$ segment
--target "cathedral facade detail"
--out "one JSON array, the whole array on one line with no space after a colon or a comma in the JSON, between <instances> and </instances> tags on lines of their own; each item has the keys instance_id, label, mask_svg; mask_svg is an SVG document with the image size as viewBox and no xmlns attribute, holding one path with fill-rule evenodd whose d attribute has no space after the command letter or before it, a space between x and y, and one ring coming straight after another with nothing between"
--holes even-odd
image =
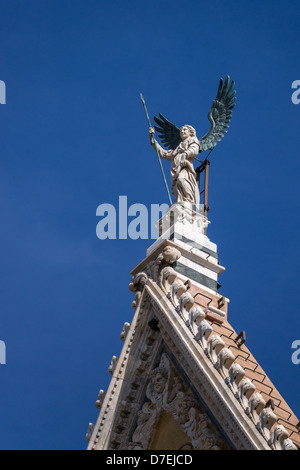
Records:
<instances>
[{"instance_id":1,"label":"cathedral facade detail","mask_svg":"<svg viewBox=\"0 0 300 470\"><path fill-rule=\"evenodd\" d=\"M184 208L178 212L178 205L174 204L160 222L160 236L147 251L146 257L131 273L132 277L129 288L134 295L132 307L136 310L131 323L125 323L120 337L124 344L119 357L113 356L109 369L112 378L107 391L100 390L96 406L100 410L96 425L90 425L87 437L89 450L177 450L181 449L204 450L296 450L300 444L298 429L299 421L246 346L245 332L237 333L227 320L229 299L219 292L218 276L226 269L219 264L216 245L209 240L206 234L207 220L202 214Z\"/></svg>"}]
</instances>

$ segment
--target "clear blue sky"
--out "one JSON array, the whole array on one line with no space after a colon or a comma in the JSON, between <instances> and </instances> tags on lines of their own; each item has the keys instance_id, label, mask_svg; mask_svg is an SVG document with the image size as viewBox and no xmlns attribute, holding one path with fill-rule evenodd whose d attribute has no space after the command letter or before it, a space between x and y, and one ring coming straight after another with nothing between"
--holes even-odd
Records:
<instances>
[{"instance_id":1,"label":"clear blue sky","mask_svg":"<svg viewBox=\"0 0 300 470\"><path fill-rule=\"evenodd\" d=\"M1 78L7 85L7 105L0 105L0 201L1 229L0 338L7 346L7 365L0 365L0 449L84 449L88 423L96 421L98 413L94 405L100 388L106 389L111 378L107 371L112 355L119 355L122 345L118 337L125 321L131 321L133 295L128 289L130 271L145 255L151 240L99 240L96 236L96 207L103 203L117 204L120 195L127 195L129 205L138 202L146 205L167 202L165 190L155 155L149 145L146 120L139 96L143 92L151 117L160 111L177 125L192 124L200 137L209 129L207 114L216 93L219 78L228 74L236 81L237 103L229 132L215 150L211 158L209 203L211 207L208 237L217 244L221 263L227 269L220 279L222 293L230 298L229 319L236 331L246 330L248 346L295 413L300 417L299 390L300 367L291 363L291 343L299 338L299 137L300 107L291 102L291 83L299 78L300 1L254 1L249 2L212 0L161 1L31 0L0 0Z\"/></svg>"}]
</instances>

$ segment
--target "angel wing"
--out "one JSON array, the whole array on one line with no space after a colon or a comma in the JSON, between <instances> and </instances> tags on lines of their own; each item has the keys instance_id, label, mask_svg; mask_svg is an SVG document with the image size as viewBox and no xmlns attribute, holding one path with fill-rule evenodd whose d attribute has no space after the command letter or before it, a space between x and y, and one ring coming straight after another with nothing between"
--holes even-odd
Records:
<instances>
[{"instance_id":1,"label":"angel wing","mask_svg":"<svg viewBox=\"0 0 300 470\"><path fill-rule=\"evenodd\" d=\"M162 142L168 150L175 150L182 140L180 134L180 128L173 124L169 121L160 113L159 114L160 119L154 116L154 120L158 126L154 126Z\"/></svg>"},{"instance_id":2,"label":"angel wing","mask_svg":"<svg viewBox=\"0 0 300 470\"><path fill-rule=\"evenodd\" d=\"M223 79L221 78L217 94L215 99L208 114L208 118L211 124L210 130L199 141L200 147L200 151L212 150L216 145L224 136L227 133L232 115L232 109L234 108L236 99L235 95L236 91L234 90L235 82L232 80L230 84L230 78L227 74L223 84ZM162 142L167 149L175 150L181 141L180 132L180 128L173 124L160 113L158 118L154 116L154 120L157 126L154 126Z\"/></svg>"},{"instance_id":3,"label":"angel wing","mask_svg":"<svg viewBox=\"0 0 300 470\"><path fill-rule=\"evenodd\" d=\"M223 83L223 79L221 78L216 98L215 99L208 114L208 118L211 124L211 127L208 133L199 140L200 147L200 151L212 150L216 145L224 136L227 133L232 115L232 109L234 108L236 99L235 95L236 91L234 90L235 82L232 80L230 84L230 78L227 74Z\"/></svg>"}]
</instances>

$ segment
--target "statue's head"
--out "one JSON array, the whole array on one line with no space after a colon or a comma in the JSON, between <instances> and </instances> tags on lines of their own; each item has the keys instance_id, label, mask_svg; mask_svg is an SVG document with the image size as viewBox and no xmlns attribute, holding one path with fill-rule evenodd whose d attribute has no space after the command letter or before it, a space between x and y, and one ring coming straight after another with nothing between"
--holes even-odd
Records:
<instances>
[{"instance_id":1,"label":"statue's head","mask_svg":"<svg viewBox=\"0 0 300 470\"><path fill-rule=\"evenodd\" d=\"M196 136L196 132L194 128L192 126L188 125L185 125L180 128L180 135L182 139L183 140L184 140L189 137L192 136L192 137Z\"/></svg>"}]
</instances>

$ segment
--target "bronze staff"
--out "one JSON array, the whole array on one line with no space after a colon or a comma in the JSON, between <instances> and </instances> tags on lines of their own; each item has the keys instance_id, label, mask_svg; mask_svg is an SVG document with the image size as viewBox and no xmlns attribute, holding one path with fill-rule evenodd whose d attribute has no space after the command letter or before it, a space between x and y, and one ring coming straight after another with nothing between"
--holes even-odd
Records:
<instances>
[{"instance_id":1,"label":"bronze staff","mask_svg":"<svg viewBox=\"0 0 300 470\"><path fill-rule=\"evenodd\" d=\"M154 138L155 149L159 162L161 170L166 188L170 205L172 205L172 202L169 190L165 176L161 160L156 144L155 140ZM152 127L151 124L149 116L147 110L146 106L145 101L142 94L140 94L140 95L143 105L146 115L148 121L149 127L150 128Z\"/></svg>"}]
</instances>

